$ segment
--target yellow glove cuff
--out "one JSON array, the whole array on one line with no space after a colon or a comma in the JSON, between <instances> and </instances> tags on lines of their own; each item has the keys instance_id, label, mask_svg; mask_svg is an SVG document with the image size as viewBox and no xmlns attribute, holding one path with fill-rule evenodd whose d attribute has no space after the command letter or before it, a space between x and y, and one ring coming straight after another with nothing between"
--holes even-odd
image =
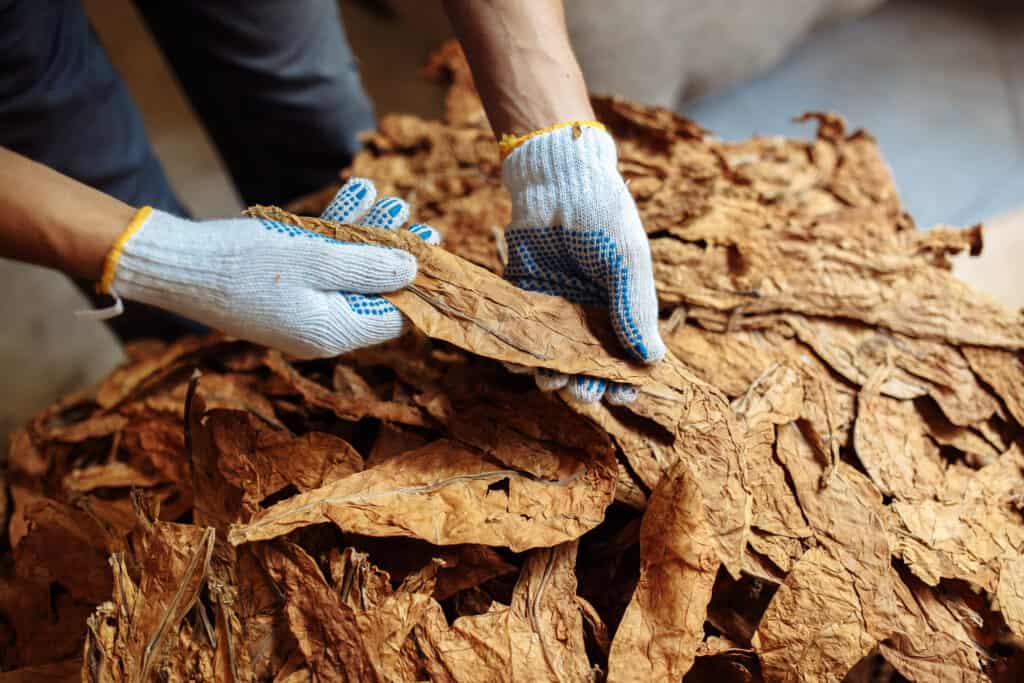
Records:
<instances>
[{"instance_id":1,"label":"yellow glove cuff","mask_svg":"<svg viewBox=\"0 0 1024 683\"><path fill-rule=\"evenodd\" d=\"M593 127L602 130L606 130L606 127L601 123L595 120L574 120L556 124L522 135L512 135L507 133L503 134L498 144L499 146L500 158L503 160L518 147L529 139L566 127Z\"/></svg>"},{"instance_id":2,"label":"yellow glove cuff","mask_svg":"<svg viewBox=\"0 0 1024 683\"><path fill-rule=\"evenodd\" d=\"M96 286L97 291L102 294L108 294L113 283L118 263L125 245L132 236L136 233L153 211L152 207L144 206L138 210L128 225L115 241L105 258L101 279Z\"/></svg>"}]
</instances>

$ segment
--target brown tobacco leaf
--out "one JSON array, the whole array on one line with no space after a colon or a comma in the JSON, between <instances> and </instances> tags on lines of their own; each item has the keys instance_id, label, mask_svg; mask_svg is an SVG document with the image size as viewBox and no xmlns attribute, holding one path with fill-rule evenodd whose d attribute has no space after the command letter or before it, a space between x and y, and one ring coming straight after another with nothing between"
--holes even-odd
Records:
<instances>
[{"instance_id":1,"label":"brown tobacco leaf","mask_svg":"<svg viewBox=\"0 0 1024 683\"><path fill-rule=\"evenodd\" d=\"M81 676L82 662L80 658L76 658L56 662L21 668L11 671L0 673L0 683L79 683Z\"/></svg>"},{"instance_id":2,"label":"brown tobacco leaf","mask_svg":"<svg viewBox=\"0 0 1024 683\"><path fill-rule=\"evenodd\" d=\"M213 528L204 529L195 526L143 521L129 554L113 554L111 561L114 577L113 601L101 605L89 620L82 681L129 680L149 680L150 676L167 676L181 667L193 642L184 618L196 602L205 583L214 546ZM128 563L137 564L138 583L132 578Z\"/></svg>"},{"instance_id":3,"label":"brown tobacco leaf","mask_svg":"<svg viewBox=\"0 0 1024 683\"><path fill-rule=\"evenodd\" d=\"M939 342L914 338L873 328L849 321L804 318L799 316L787 315L780 318L807 344L838 373L855 384L864 385L881 367L892 367L878 391L893 398L908 399L930 394L954 424L967 425L989 418L997 408L996 400L981 386L965 359L955 347Z\"/></svg>"},{"instance_id":4,"label":"brown tobacco leaf","mask_svg":"<svg viewBox=\"0 0 1024 683\"><path fill-rule=\"evenodd\" d=\"M117 548L118 539L110 538L103 526L81 509L76 509L52 499L34 498L16 512L24 518L25 534L20 538L12 539L16 571L18 576L41 583L58 582L78 598L95 603L101 602L109 597L111 589L111 575L107 560L108 554Z\"/></svg>"},{"instance_id":5,"label":"brown tobacco leaf","mask_svg":"<svg viewBox=\"0 0 1024 683\"><path fill-rule=\"evenodd\" d=\"M776 425L785 424L798 418L804 401L803 378L797 371L786 365L773 364L752 384L746 394L735 402L733 407L746 423L745 455L752 498L752 514L751 525L761 533L751 536L750 543L759 552L766 555L777 567L789 571L791 560L803 553L802 540L811 536L811 532L786 478L786 472L775 457Z\"/></svg>"},{"instance_id":6,"label":"brown tobacco leaf","mask_svg":"<svg viewBox=\"0 0 1024 683\"><path fill-rule=\"evenodd\" d=\"M661 333L666 345L702 379L718 388L729 397L736 397L745 393L751 384L768 368L774 363L785 362L785 356L758 331L712 332L695 325L686 324L682 309L677 309L678 313L661 325Z\"/></svg>"},{"instance_id":7,"label":"brown tobacco leaf","mask_svg":"<svg viewBox=\"0 0 1024 683\"><path fill-rule=\"evenodd\" d=\"M304 377L277 351L267 350L263 360L267 367L291 387L306 401L314 406L330 410L342 419L357 420L368 416L414 426L423 426L425 422L421 412L414 406L380 400L366 387L349 387L347 392L332 391L311 380Z\"/></svg>"},{"instance_id":8,"label":"brown tobacco leaf","mask_svg":"<svg viewBox=\"0 0 1024 683\"><path fill-rule=\"evenodd\" d=\"M655 276L662 305L694 304L729 313L736 319L752 314L790 312L813 316L851 318L913 337L1015 349L1024 348L1024 326L1022 320L985 295L973 291L945 270L922 266L917 257L881 254L854 243L838 246L811 239L804 229L792 235L776 229L767 235L745 234L732 245L705 249L670 237L651 240Z\"/></svg>"},{"instance_id":9,"label":"brown tobacco leaf","mask_svg":"<svg viewBox=\"0 0 1024 683\"><path fill-rule=\"evenodd\" d=\"M493 464L475 450L444 439L385 461L378 466L282 501L255 515L249 523L232 526L227 538L235 545L274 538L311 524L333 522L345 531L374 536L410 536L438 545L465 543L505 546L518 551L574 539L599 523L614 493L614 471L601 463L564 460L549 478L535 478L515 469Z\"/></svg>"},{"instance_id":10,"label":"brown tobacco leaf","mask_svg":"<svg viewBox=\"0 0 1024 683\"><path fill-rule=\"evenodd\" d=\"M911 571L929 585L937 585L941 578L960 578L992 593L996 592L1003 571L1013 572L1013 564L1003 570L1008 558L1018 555L1024 544L1024 534L1014 502L1024 490L1024 455L1016 444L995 462L963 478L948 478L944 487L937 492L938 499L914 503L894 501L889 508L895 555L901 558ZM1002 608L1015 609L1009 603Z\"/></svg>"},{"instance_id":11,"label":"brown tobacco leaf","mask_svg":"<svg viewBox=\"0 0 1024 683\"><path fill-rule=\"evenodd\" d=\"M600 408L574 407L602 420L640 476L645 477L645 483L652 488L679 462L686 462L702 491L705 516L715 535L715 542L721 561L734 576L739 575L748 535L751 516L751 495L744 452L745 446L742 429L720 395L702 389L699 384L685 388L678 400L668 400L643 392L629 408L635 414L669 430L669 441L662 433L651 439L649 427L647 440L629 434L627 425L615 425L617 418ZM655 463L643 462L653 455Z\"/></svg>"},{"instance_id":12,"label":"brown tobacco leaf","mask_svg":"<svg viewBox=\"0 0 1024 683\"><path fill-rule=\"evenodd\" d=\"M969 681L980 683L988 678L982 673L982 648L963 625L962 618L955 615L950 603L939 597L933 589L913 580L908 585L897 577L891 584L895 590L896 606L888 623L895 631L879 644L880 653L902 674L910 679L954 683Z\"/></svg>"},{"instance_id":13,"label":"brown tobacco leaf","mask_svg":"<svg viewBox=\"0 0 1024 683\"><path fill-rule=\"evenodd\" d=\"M63 483L65 489L70 492L85 493L98 489L107 488L126 488L133 487L148 488L166 480L161 476L142 472L126 462L114 461L90 467L73 470L64 478Z\"/></svg>"},{"instance_id":14,"label":"brown tobacco leaf","mask_svg":"<svg viewBox=\"0 0 1024 683\"><path fill-rule=\"evenodd\" d=\"M55 590L48 584L41 584L15 577L2 577L0 581L0 615L2 622L3 647L0 647L0 665L6 670L40 665L53 661L81 655L81 645L85 629L84 625L93 607L91 603L75 599L68 593Z\"/></svg>"},{"instance_id":15,"label":"brown tobacco leaf","mask_svg":"<svg viewBox=\"0 0 1024 683\"><path fill-rule=\"evenodd\" d=\"M608 681L679 680L690 668L703 637L703 624L719 564L713 533L705 518L700 489L685 463L679 462L663 479L651 498L640 530L640 578L611 646L608 668Z\"/></svg>"},{"instance_id":16,"label":"brown tobacco leaf","mask_svg":"<svg viewBox=\"0 0 1024 683\"><path fill-rule=\"evenodd\" d=\"M985 423L977 424L978 430L952 425L938 409L925 403L918 402L915 405L923 420L928 435L940 446L951 446L975 459L972 463L981 466L992 464L1008 446L997 434L992 434ZM993 445L995 440L1000 446ZM998 437L990 440L990 436Z\"/></svg>"},{"instance_id":17,"label":"brown tobacco leaf","mask_svg":"<svg viewBox=\"0 0 1024 683\"><path fill-rule=\"evenodd\" d=\"M217 465L226 482L244 491L244 498L251 502L258 502L291 484L301 491L313 489L361 470L363 465L362 457L343 439L326 433L311 432L299 437L269 427L252 413L228 410L207 411L205 418L205 428L210 431L217 454Z\"/></svg>"},{"instance_id":18,"label":"brown tobacco leaf","mask_svg":"<svg viewBox=\"0 0 1024 683\"><path fill-rule=\"evenodd\" d=\"M1024 425L1024 363L1019 352L975 346L964 346L962 349L971 367L983 381L990 385L1004 402L1010 413L1020 425Z\"/></svg>"},{"instance_id":19,"label":"brown tobacco leaf","mask_svg":"<svg viewBox=\"0 0 1024 683\"><path fill-rule=\"evenodd\" d=\"M255 549L268 573L284 597L284 608L293 634L314 676L326 680L353 681L386 681L415 680L403 666L400 650L410 632L424 617L431 602L433 576L418 577L405 583L392 594L386 580L363 604L353 604L352 597L368 598L357 578L354 586L347 582L341 596L328 585L315 561L301 547L282 541L272 544L259 544Z\"/></svg>"},{"instance_id":20,"label":"brown tobacco leaf","mask_svg":"<svg viewBox=\"0 0 1024 683\"><path fill-rule=\"evenodd\" d=\"M1010 629L1019 637L1024 637L1024 556L1020 555L1018 551L1002 558L999 580L996 590L998 608L1002 613Z\"/></svg>"},{"instance_id":21,"label":"brown tobacco leaf","mask_svg":"<svg viewBox=\"0 0 1024 683\"><path fill-rule=\"evenodd\" d=\"M121 430L128 422L127 418L115 413L95 415L83 420L60 424L62 415L58 414L64 411L66 407L60 406L57 414L52 416L45 413L34 420L30 428L34 431L36 437L42 440L75 443L94 438L98 438L111 435Z\"/></svg>"},{"instance_id":22,"label":"brown tobacco leaf","mask_svg":"<svg viewBox=\"0 0 1024 683\"><path fill-rule=\"evenodd\" d=\"M854 447L858 457L871 479L882 493L904 500L919 500L931 498L944 481L944 465L937 446L927 437L925 424L912 402L893 399L879 395L879 387L889 373L883 366L864 386L858 398L858 414L854 435Z\"/></svg>"},{"instance_id":23,"label":"brown tobacco leaf","mask_svg":"<svg viewBox=\"0 0 1024 683\"><path fill-rule=\"evenodd\" d=\"M578 543L570 542L531 552L523 566L509 606L492 604L490 611L480 615L459 617L449 626L439 605L434 602L415 632L417 643L424 656L424 664L432 680L472 683L499 680L521 682L550 681L583 683L593 680L584 646L583 619L576 601L576 579L574 571Z\"/></svg>"},{"instance_id":24,"label":"brown tobacco leaf","mask_svg":"<svg viewBox=\"0 0 1024 683\"><path fill-rule=\"evenodd\" d=\"M865 623L866 616L854 585L854 578L839 561L823 548L811 548L795 565L775 595L763 617L753 640L754 647L758 652L766 680L819 682L824 681L842 681L847 671L875 647L876 640L867 633Z\"/></svg>"}]
</instances>

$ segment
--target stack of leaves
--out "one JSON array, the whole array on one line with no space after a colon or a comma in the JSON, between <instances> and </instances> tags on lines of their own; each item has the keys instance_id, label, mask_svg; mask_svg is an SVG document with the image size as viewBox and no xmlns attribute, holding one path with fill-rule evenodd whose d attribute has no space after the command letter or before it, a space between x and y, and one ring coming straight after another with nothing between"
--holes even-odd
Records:
<instances>
[{"instance_id":1,"label":"stack of leaves","mask_svg":"<svg viewBox=\"0 0 1024 683\"><path fill-rule=\"evenodd\" d=\"M844 676L927 681L976 681L1020 675L1024 624L1024 320L951 276L948 255L981 247L981 229L917 231L903 210L873 139L824 114L813 142L762 138L726 144L668 112L611 98L594 102L620 143L621 165L650 234L669 356L653 368L637 366L621 355L604 314L503 282L501 230L509 215L495 146L458 50L447 47L431 66L452 79L445 121L386 116L346 174L371 176L381 190L408 198L418 215L446 232L445 250L404 235L315 220L331 189L283 209L256 206L250 211L347 240L388 244L416 252L421 272L412 288L390 296L417 330L395 343L327 361L295 362L277 353L217 336L132 346L131 361L94 389L59 402L13 436L3 491L9 498L2 592L4 668L22 668L10 680L416 681L843 680ZM639 399L629 407L575 404L537 391L522 366L591 375L640 385Z\"/></svg>"}]
</instances>

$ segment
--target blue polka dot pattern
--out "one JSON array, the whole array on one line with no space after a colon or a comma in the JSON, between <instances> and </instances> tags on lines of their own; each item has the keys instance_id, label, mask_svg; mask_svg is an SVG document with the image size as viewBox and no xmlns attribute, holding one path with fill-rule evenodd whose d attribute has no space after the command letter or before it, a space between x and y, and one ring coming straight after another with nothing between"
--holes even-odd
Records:
<instances>
[{"instance_id":1,"label":"blue polka dot pattern","mask_svg":"<svg viewBox=\"0 0 1024 683\"><path fill-rule=\"evenodd\" d=\"M519 228L507 230L505 236L509 257L505 277L521 288L566 298L575 303L606 306L612 310L611 321L619 336L639 358L648 359L649 355L634 316L628 294L629 271L624 258L608 233L602 230L565 230L561 225L543 228Z\"/></svg>"},{"instance_id":2,"label":"blue polka dot pattern","mask_svg":"<svg viewBox=\"0 0 1024 683\"><path fill-rule=\"evenodd\" d=\"M377 296L366 296L352 293L340 292L353 312L359 315L368 316L382 316L388 314L397 313L398 309L392 303L381 297Z\"/></svg>"},{"instance_id":3,"label":"blue polka dot pattern","mask_svg":"<svg viewBox=\"0 0 1024 683\"><path fill-rule=\"evenodd\" d=\"M341 243L340 241L315 232L287 224L277 222L262 218L259 218L260 222L266 230L289 237L301 237L320 240L333 243Z\"/></svg>"},{"instance_id":4,"label":"blue polka dot pattern","mask_svg":"<svg viewBox=\"0 0 1024 683\"><path fill-rule=\"evenodd\" d=\"M409 232L420 238L428 244L437 245L442 241L440 233L434 228L428 225L420 223L415 223L408 227Z\"/></svg>"},{"instance_id":5,"label":"blue polka dot pattern","mask_svg":"<svg viewBox=\"0 0 1024 683\"><path fill-rule=\"evenodd\" d=\"M379 200L360 221L360 225L386 229L394 229L403 224L408 217L409 210L407 205L403 200L393 197L389 197Z\"/></svg>"},{"instance_id":6,"label":"blue polka dot pattern","mask_svg":"<svg viewBox=\"0 0 1024 683\"><path fill-rule=\"evenodd\" d=\"M577 375L572 378L571 393L579 399L585 402L591 402L600 400L604 394L608 386L607 380L584 375Z\"/></svg>"},{"instance_id":7,"label":"blue polka dot pattern","mask_svg":"<svg viewBox=\"0 0 1024 683\"><path fill-rule=\"evenodd\" d=\"M344 185L320 216L324 219L340 222L347 222L359 216L364 209L367 202L372 202L376 194L371 182L360 178L353 178Z\"/></svg>"}]
</instances>

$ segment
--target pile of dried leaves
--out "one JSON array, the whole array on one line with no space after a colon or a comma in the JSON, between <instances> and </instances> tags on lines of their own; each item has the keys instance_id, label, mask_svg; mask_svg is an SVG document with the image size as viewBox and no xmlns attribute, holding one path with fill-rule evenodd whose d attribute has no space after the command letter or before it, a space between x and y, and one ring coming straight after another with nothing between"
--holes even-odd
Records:
<instances>
[{"instance_id":1,"label":"pile of dried leaves","mask_svg":"<svg viewBox=\"0 0 1024 683\"><path fill-rule=\"evenodd\" d=\"M132 360L94 390L62 400L13 436L3 491L10 499L2 590L3 667L23 669L3 680L480 681L842 680L848 673L925 681L969 681L1020 675L1024 620L1024 359L1024 320L954 279L947 256L981 247L980 229L915 231L871 138L824 114L813 142L760 138L728 145L670 113L608 98L595 103L620 142L621 164L650 233L670 357L651 369L624 360L602 313L517 289L501 281L501 231L510 209L499 183L497 152L460 55L449 47L432 66L453 79L445 122L389 115L347 173L369 176L446 233L446 250L403 235L332 224L262 207L251 210L351 240L396 244L417 253L421 272L414 287L391 297L418 329L398 342L329 361L297 363L271 351L215 336L131 347ZM642 385L639 401L629 408L572 404L540 392L505 364L589 374ZM330 189L290 208L316 216Z\"/></svg>"}]
</instances>

